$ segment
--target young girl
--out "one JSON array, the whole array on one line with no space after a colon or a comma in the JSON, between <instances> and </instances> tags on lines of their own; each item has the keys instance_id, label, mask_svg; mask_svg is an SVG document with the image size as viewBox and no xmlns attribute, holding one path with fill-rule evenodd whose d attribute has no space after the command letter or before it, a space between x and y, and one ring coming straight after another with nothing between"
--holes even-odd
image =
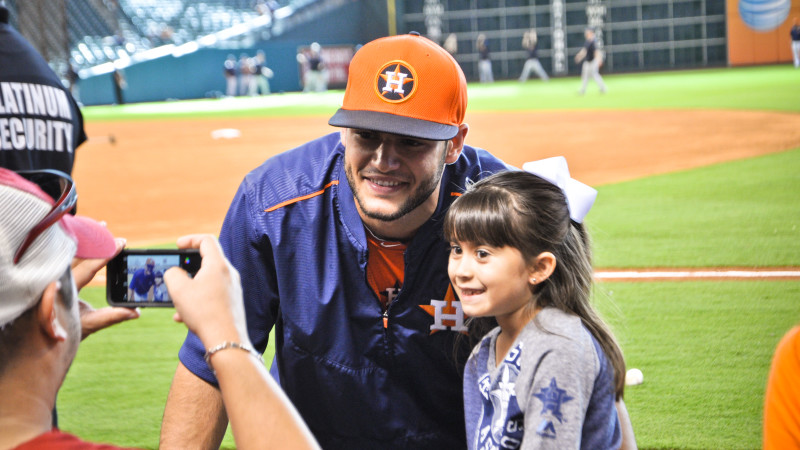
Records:
<instances>
[{"instance_id":1,"label":"young girl","mask_svg":"<svg viewBox=\"0 0 800 450\"><path fill-rule=\"evenodd\" d=\"M523 165L523 171L503 172L474 183L450 208L444 223L445 238L451 242L449 275L464 313L471 317L494 318L499 326L488 333L474 349L465 368L464 395L467 438L470 449L507 448L566 448L617 449L621 443L621 430L614 402L623 396L625 367L621 351L614 337L590 304L593 275L589 237L581 222L597 196L595 190L569 177L565 159L558 157Z\"/></svg>"},{"instance_id":2,"label":"young girl","mask_svg":"<svg viewBox=\"0 0 800 450\"><path fill-rule=\"evenodd\" d=\"M153 289L153 300L157 302L166 302L170 301L170 300L166 284L163 281L163 274L160 270L155 273L155 283Z\"/></svg>"}]
</instances>

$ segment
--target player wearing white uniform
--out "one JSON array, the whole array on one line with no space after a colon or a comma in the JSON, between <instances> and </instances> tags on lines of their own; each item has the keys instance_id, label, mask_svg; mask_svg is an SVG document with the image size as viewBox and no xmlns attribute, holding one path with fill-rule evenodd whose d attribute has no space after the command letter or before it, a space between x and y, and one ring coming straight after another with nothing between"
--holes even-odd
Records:
<instances>
[{"instance_id":1,"label":"player wearing white uniform","mask_svg":"<svg viewBox=\"0 0 800 450\"><path fill-rule=\"evenodd\" d=\"M575 62L582 64L582 73L581 71L582 84L579 93L585 95L589 77L591 76L599 88L601 93L607 92L607 88L599 72L599 68L602 66L603 62L602 52L597 49L596 45L595 32L591 29L586 29L584 33L586 40L582 49L575 55Z\"/></svg>"}]
</instances>

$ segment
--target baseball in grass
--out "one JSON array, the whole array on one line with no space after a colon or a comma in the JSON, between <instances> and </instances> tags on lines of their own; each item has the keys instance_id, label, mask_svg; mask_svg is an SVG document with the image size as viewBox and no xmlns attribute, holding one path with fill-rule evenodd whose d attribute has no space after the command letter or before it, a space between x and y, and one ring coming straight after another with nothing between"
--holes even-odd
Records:
<instances>
[{"instance_id":1,"label":"baseball in grass","mask_svg":"<svg viewBox=\"0 0 800 450\"><path fill-rule=\"evenodd\" d=\"M641 370L637 368L632 368L627 371L625 379L625 384L629 386L634 385L638 385L643 383L643 374Z\"/></svg>"}]
</instances>

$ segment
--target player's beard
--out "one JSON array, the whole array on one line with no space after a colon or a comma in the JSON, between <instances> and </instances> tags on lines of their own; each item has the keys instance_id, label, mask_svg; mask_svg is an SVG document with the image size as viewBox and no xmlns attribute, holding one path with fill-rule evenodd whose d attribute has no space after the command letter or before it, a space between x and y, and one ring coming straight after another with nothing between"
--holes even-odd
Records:
<instances>
[{"instance_id":1,"label":"player's beard","mask_svg":"<svg viewBox=\"0 0 800 450\"><path fill-rule=\"evenodd\" d=\"M437 171L430 177L422 182L406 200L392 213L385 213L369 210L360 195L356 185L352 167L346 164L345 169L347 179L355 199L359 206L361 212L368 218L388 222L397 220L412 212L418 207L426 202L439 185L444 169L447 152L443 151L437 167Z\"/></svg>"}]
</instances>

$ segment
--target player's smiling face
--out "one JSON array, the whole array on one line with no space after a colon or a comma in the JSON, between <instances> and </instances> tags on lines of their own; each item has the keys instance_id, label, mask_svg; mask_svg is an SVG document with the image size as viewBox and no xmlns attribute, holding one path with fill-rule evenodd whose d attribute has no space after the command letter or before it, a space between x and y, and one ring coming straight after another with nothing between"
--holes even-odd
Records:
<instances>
[{"instance_id":1,"label":"player's smiling face","mask_svg":"<svg viewBox=\"0 0 800 450\"><path fill-rule=\"evenodd\" d=\"M506 317L525 314L527 308L533 301L531 286L534 268L527 264L520 251L512 247L497 247L460 242L453 242L451 246L448 268L448 273L452 284L459 297L464 313L472 317L495 316L499 321Z\"/></svg>"},{"instance_id":2,"label":"player's smiling face","mask_svg":"<svg viewBox=\"0 0 800 450\"><path fill-rule=\"evenodd\" d=\"M354 194L358 208L363 220L376 232L380 233L379 229L374 229L374 222L393 222L412 213L418 214L426 220L435 210L438 199L439 186L445 163L449 162L451 145L446 141L434 141L374 131L347 128L342 130L342 141L345 146L345 168L348 182Z\"/></svg>"}]
</instances>

